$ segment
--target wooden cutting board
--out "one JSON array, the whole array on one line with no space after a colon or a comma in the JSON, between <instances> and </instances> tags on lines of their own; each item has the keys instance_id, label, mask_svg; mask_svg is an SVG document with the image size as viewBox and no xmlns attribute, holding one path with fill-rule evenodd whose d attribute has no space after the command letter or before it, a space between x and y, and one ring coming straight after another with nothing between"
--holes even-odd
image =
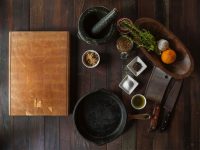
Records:
<instances>
[{"instance_id":1,"label":"wooden cutting board","mask_svg":"<svg viewBox=\"0 0 200 150\"><path fill-rule=\"evenodd\" d=\"M52 31L48 32L37 32L9 32L9 114L13 116L64 116L68 115L69 89L69 76L70 70L69 61L70 57L69 40L69 33L64 31L56 32Z\"/></svg>"}]
</instances>

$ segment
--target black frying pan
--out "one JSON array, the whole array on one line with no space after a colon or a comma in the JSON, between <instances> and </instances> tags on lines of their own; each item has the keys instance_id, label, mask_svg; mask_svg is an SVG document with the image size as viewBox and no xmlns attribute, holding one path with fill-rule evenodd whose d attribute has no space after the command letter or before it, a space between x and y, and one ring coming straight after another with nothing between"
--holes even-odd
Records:
<instances>
[{"instance_id":1,"label":"black frying pan","mask_svg":"<svg viewBox=\"0 0 200 150\"><path fill-rule=\"evenodd\" d=\"M127 113L124 105L120 99L114 94L104 89L102 89L91 93L81 98L77 103L73 112L74 122L77 129L82 136L88 140L93 142L97 144L98 145L102 145L111 141L118 137L120 135L121 135L126 125L127 117ZM138 116L135 117L129 118L133 119L138 118L136 117Z\"/></svg>"}]
</instances>

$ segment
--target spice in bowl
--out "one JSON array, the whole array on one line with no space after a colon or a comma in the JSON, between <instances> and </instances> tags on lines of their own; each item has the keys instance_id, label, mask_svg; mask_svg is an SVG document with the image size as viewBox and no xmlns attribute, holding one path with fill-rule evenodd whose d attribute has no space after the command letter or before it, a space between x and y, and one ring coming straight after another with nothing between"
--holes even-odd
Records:
<instances>
[{"instance_id":1,"label":"spice in bowl","mask_svg":"<svg viewBox=\"0 0 200 150\"><path fill-rule=\"evenodd\" d=\"M137 94L133 96L131 100L131 104L134 109L138 110L143 109L146 105L147 101L146 103L146 99L144 95L140 94Z\"/></svg>"},{"instance_id":2,"label":"spice in bowl","mask_svg":"<svg viewBox=\"0 0 200 150\"><path fill-rule=\"evenodd\" d=\"M95 51L93 50L87 50L82 56L82 62L84 65L85 66L88 68L93 68L97 66L99 64L100 58L99 54Z\"/></svg>"},{"instance_id":3,"label":"spice in bowl","mask_svg":"<svg viewBox=\"0 0 200 150\"><path fill-rule=\"evenodd\" d=\"M133 25L133 22L128 18L120 18L117 22L117 27L118 31L122 34L127 34L131 31L130 30L123 26L122 25L123 22L126 22L132 25Z\"/></svg>"},{"instance_id":4,"label":"spice in bowl","mask_svg":"<svg viewBox=\"0 0 200 150\"><path fill-rule=\"evenodd\" d=\"M133 68L135 71L139 71L142 67L142 65L138 62L136 62L133 64Z\"/></svg>"},{"instance_id":5,"label":"spice in bowl","mask_svg":"<svg viewBox=\"0 0 200 150\"><path fill-rule=\"evenodd\" d=\"M128 69L136 76L140 75L147 67L147 66L139 56L136 56L127 66Z\"/></svg>"},{"instance_id":6,"label":"spice in bowl","mask_svg":"<svg viewBox=\"0 0 200 150\"><path fill-rule=\"evenodd\" d=\"M132 41L129 37L125 36L120 36L122 37L119 37L117 41L116 46L119 52L127 52L131 50L133 46L133 42Z\"/></svg>"},{"instance_id":7,"label":"spice in bowl","mask_svg":"<svg viewBox=\"0 0 200 150\"><path fill-rule=\"evenodd\" d=\"M139 83L129 75L126 75L122 81L120 82L119 87L128 94L130 95L138 85Z\"/></svg>"},{"instance_id":8,"label":"spice in bowl","mask_svg":"<svg viewBox=\"0 0 200 150\"><path fill-rule=\"evenodd\" d=\"M133 47L133 41L127 36L123 36L119 37L116 43L117 50L121 53L120 54L121 59L127 59L127 58L129 54L128 53Z\"/></svg>"}]
</instances>

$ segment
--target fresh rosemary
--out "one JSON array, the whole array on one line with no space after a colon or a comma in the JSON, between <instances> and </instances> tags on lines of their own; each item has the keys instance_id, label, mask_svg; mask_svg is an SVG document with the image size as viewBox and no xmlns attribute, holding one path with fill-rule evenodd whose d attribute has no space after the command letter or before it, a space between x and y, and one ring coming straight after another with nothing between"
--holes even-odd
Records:
<instances>
[{"instance_id":1,"label":"fresh rosemary","mask_svg":"<svg viewBox=\"0 0 200 150\"><path fill-rule=\"evenodd\" d=\"M123 27L128 29L130 33L132 41L139 47L143 47L149 51L153 51L159 55L160 55L160 52L157 47L157 43L155 38L150 32L145 29L140 30L140 29L133 24L130 23L126 21L122 21L124 22L121 22L121 26L123 26Z\"/></svg>"}]
</instances>

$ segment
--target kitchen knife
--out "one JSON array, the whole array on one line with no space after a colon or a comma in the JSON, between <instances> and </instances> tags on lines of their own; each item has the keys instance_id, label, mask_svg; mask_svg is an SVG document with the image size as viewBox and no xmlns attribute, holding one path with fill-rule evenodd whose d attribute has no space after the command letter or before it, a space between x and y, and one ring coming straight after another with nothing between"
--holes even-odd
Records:
<instances>
[{"instance_id":1,"label":"kitchen knife","mask_svg":"<svg viewBox=\"0 0 200 150\"><path fill-rule=\"evenodd\" d=\"M146 98L155 102L155 104L152 115L150 120L150 124L149 131L155 130L157 127L160 111L160 104L162 100L167 87L171 79L171 76L167 75L167 74L157 67L154 67L149 80L147 86L145 93Z\"/></svg>"},{"instance_id":2,"label":"kitchen knife","mask_svg":"<svg viewBox=\"0 0 200 150\"><path fill-rule=\"evenodd\" d=\"M146 88L145 95L148 100L151 100L159 104L160 104L162 100L167 87L168 87L168 85L171 79L171 76L167 75L167 74L157 67L154 67L149 80Z\"/></svg>"},{"instance_id":3,"label":"kitchen knife","mask_svg":"<svg viewBox=\"0 0 200 150\"><path fill-rule=\"evenodd\" d=\"M163 114L161 123L160 127L160 131L162 131L166 130L166 129L169 125L171 115L171 111L172 112L174 107L180 91L182 84L183 80L176 80L172 88L169 93L164 105L163 106Z\"/></svg>"},{"instance_id":4,"label":"kitchen knife","mask_svg":"<svg viewBox=\"0 0 200 150\"><path fill-rule=\"evenodd\" d=\"M160 114L160 104L155 104L152 115L151 114L150 122L150 126L149 131L152 131L156 129L157 127L158 121Z\"/></svg>"}]
</instances>

